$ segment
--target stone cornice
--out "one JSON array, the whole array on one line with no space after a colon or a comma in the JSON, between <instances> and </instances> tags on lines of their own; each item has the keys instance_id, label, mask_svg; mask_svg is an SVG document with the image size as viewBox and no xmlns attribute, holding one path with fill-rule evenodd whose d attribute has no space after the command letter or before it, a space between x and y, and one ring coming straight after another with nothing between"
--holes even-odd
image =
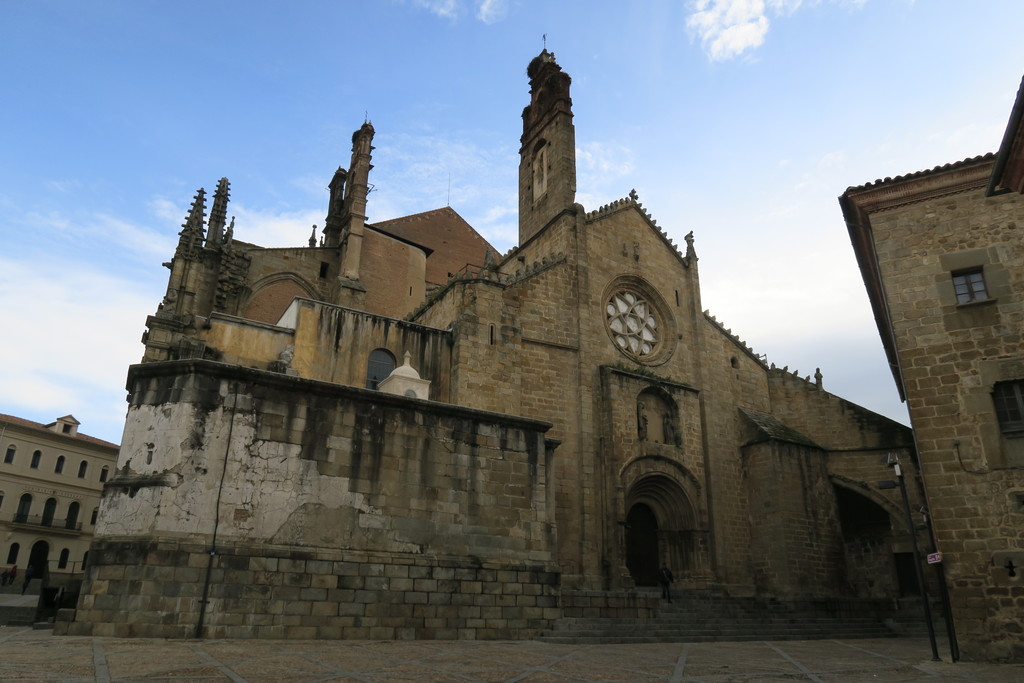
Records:
<instances>
[{"instance_id":1,"label":"stone cornice","mask_svg":"<svg viewBox=\"0 0 1024 683\"><path fill-rule=\"evenodd\" d=\"M873 213L969 191L984 189L989 182L995 158L989 154L923 172L878 181L874 183L848 189L844 194L864 213Z\"/></svg>"}]
</instances>

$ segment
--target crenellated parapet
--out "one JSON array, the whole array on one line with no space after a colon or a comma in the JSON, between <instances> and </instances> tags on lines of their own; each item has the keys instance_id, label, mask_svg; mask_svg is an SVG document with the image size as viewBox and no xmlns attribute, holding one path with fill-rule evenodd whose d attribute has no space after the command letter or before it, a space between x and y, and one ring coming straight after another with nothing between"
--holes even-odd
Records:
<instances>
[{"instance_id":1,"label":"crenellated parapet","mask_svg":"<svg viewBox=\"0 0 1024 683\"><path fill-rule=\"evenodd\" d=\"M769 376L778 377L788 381L793 381L801 384L810 389L819 390L823 390L823 377L820 368L816 368L813 378L810 374L801 378L799 370L794 369L791 373L788 366L781 368L776 367L775 363L771 363L769 367Z\"/></svg>"},{"instance_id":2,"label":"crenellated parapet","mask_svg":"<svg viewBox=\"0 0 1024 683\"><path fill-rule=\"evenodd\" d=\"M731 329L725 327L716 317L706 310L704 314L705 319L738 347L754 361L766 369L769 367L764 356L755 352L748 344L733 333Z\"/></svg>"}]
</instances>

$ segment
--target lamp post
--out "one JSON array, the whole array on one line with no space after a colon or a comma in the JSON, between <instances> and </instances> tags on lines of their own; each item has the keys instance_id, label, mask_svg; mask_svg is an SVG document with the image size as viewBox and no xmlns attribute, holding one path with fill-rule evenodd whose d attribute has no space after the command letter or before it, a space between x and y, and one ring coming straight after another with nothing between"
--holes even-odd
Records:
<instances>
[{"instance_id":1,"label":"lamp post","mask_svg":"<svg viewBox=\"0 0 1024 683\"><path fill-rule=\"evenodd\" d=\"M905 517L910 536L915 572L921 596L931 649L933 656L933 661L940 661L927 592L925 586L920 554L916 538L916 532L913 520L908 496L899 459L894 453L889 453L884 460L885 464L893 468L896 476L896 482L887 481L879 483L880 488L899 488L901 494Z\"/></svg>"}]
</instances>

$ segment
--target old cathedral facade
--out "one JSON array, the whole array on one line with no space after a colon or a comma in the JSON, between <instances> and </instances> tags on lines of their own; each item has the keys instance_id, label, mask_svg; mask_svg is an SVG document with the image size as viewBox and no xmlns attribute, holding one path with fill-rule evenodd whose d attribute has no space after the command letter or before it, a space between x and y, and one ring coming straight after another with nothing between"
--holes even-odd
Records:
<instances>
[{"instance_id":1,"label":"old cathedral facade","mask_svg":"<svg viewBox=\"0 0 1024 683\"><path fill-rule=\"evenodd\" d=\"M128 370L129 410L116 470L106 487L82 596L65 632L102 635L365 638L530 638L568 614L643 615L658 609L656 595L645 591L663 563L673 568L679 588L733 595L830 600L890 600L906 593L909 538L894 492L877 490L888 452L912 461L910 429L826 392L820 374L806 378L767 363L702 308L693 233L677 247L641 206L635 193L591 212L576 202L575 139L569 77L546 50L529 64L530 102L524 111L519 182L519 245L501 256L450 207L372 224L365 218L374 129L368 122L354 133L351 164L333 175L325 227L300 248L263 248L237 240L227 217L228 183L220 181L207 217L203 190L196 195L172 259L166 296L146 325L144 361Z\"/></svg>"}]
</instances>

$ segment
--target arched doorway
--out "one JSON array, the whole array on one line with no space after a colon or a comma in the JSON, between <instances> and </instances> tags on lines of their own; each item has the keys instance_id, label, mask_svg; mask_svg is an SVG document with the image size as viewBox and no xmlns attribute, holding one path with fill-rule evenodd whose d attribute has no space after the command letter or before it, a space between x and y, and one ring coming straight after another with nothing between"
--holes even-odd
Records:
<instances>
[{"instance_id":1,"label":"arched doorway","mask_svg":"<svg viewBox=\"0 0 1024 683\"><path fill-rule=\"evenodd\" d=\"M630 486L626 497L625 554L626 565L635 584L642 586L657 586L657 571L666 563L679 579L697 570L700 564L695 555L700 551L694 509L681 485L669 475L659 472L642 476Z\"/></svg>"},{"instance_id":2,"label":"arched doorway","mask_svg":"<svg viewBox=\"0 0 1024 683\"><path fill-rule=\"evenodd\" d=\"M29 557L28 566L33 567L33 578L38 579L43 579L48 571L48 562L49 544L45 541L40 540L33 544Z\"/></svg>"},{"instance_id":3,"label":"arched doorway","mask_svg":"<svg viewBox=\"0 0 1024 683\"><path fill-rule=\"evenodd\" d=\"M846 582L857 597L887 598L916 593L916 579L912 562L908 566L901 565L900 554L892 552L895 538L892 529L892 518L890 511L861 492L833 482L843 539Z\"/></svg>"},{"instance_id":4,"label":"arched doorway","mask_svg":"<svg viewBox=\"0 0 1024 683\"><path fill-rule=\"evenodd\" d=\"M627 516L626 553L626 564L636 584L642 586L650 586L657 585L657 574L660 562L658 539L658 529L657 518L649 506L643 503L636 503L630 510Z\"/></svg>"}]
</instances>

